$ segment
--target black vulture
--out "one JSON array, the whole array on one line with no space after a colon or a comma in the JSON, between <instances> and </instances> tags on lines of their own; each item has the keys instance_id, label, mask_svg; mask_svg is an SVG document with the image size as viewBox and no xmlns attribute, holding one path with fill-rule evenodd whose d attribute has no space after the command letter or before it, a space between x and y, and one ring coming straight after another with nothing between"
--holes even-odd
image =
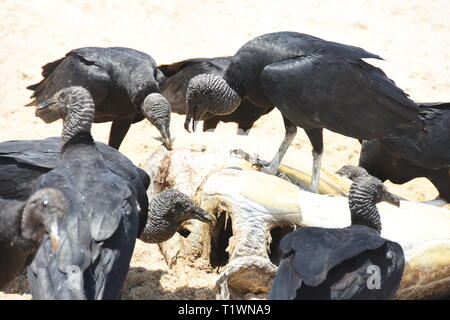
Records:
<instances>
[{"instance_id":1,"label":"black vulture","mask_svg":"<svg viewBox=\"0 0 450 320\"><path fill-rule=\"evenodd\" d=\"M189 83L186 95L188 110L184 127L189 130L190 121L200 120L205 112L221 115L229 114L234 111L245 98L258 107L266 107L276 106L282 113L286 132L285 137L277 153L270 163L257 158L255 162L266 173L275 174L284 155L296 134L298 126L304 129L313 147L313 164L311 189L317 192L323 149L323 128L351 137L362 139L384 138L396 128L422 125L418 116L417 107L399 87L380 69L365 62L362 58L382 58L361 48L328 41L308 35L294 32L279 32L262 35L251 40L241 47L233 57L223 77L212 74L204 74L194 77ZM235 152L242 154L241 149Z\"/></svg>"},{"instance_id":2,"label":"black vulture","mask_svg":"<svg viewBox=\"0 0 450 320\"><path fill-rule=\"evenodd\" d=\"M165 78L157 68L156 64L152 57L142 52L130 48L112 47L108 48L92 47L86 47L70 51L65 57L46 64L42 68L43 81L26 88L34 91L31 97L35 99L29 105L36 105L36 114L47 123L53 122L60 118L58 112L52 108L44 108L46 103L59 91L72 86L82 86L90 92L96 108L94 122L112 122L108 145L118 149L131 125L146 118L160 131L165 146L170 149L172 143L170 139L170 104L160 93L160 88Z\"/></svg>"},{"instance_id":3,"label":"black vulture","mask_svg":"<svg viewBox=\"0 0 450 320\"><path fill-rule=\"evenodd\" d=\"M393 182L401 184L418 177L426 177L433 183L439 192L439 197L450 203L450 103L418 103L419 115L425 124L424 130L416 129L398 129L384 139L363 140L359 162L359 166L363 167L372 175L384 181L388 179Z\"/></svg>"},{"instance_id":4,"label":"black vulture","mask_svg":"<svg viewBox=\"0 0 450 320\"><path fill-rule=\"evenodd\" d=\"M62 145L59 165L54 169L40 176L36 182L36 190L49 187L59 189L64 195L68 203L68 210L64 218L63 225L60 231L61 242L57 251L52 253L50 243L44 239L33 261L28 267L28 280L33 299L118 299L128 270L138 232L139 208L137 191L130 181L116 174L108 168L106 163L93 141L90 131L95 112L94 100L87 89L79 86L72 86L61 90L42 103L42 108L53 108L63 119Z\"/></svg>"},{"instance_id":5,"label":"black vulture","mask_svg":"<svg viewBox=\"0 0 450 320\"><path fill-rule=\"evenodd\" d=\"M365 140L362 143L359 165L364 168L372 175L383 181L389 180L394 183L398 184L402 184L419 177L426 177L435 187L439 194L437 198L426 203L440 205L450 202L450 174L449 169L445 168L437 169L430 169L419 166L407 160L399 158L393 155L383 147L379 140Z\"/></svg>"},{"instance_id":6,"label":"black vulture","mask_svg":"<svg viewBox=\"0 0 450 320\"><path fill-rule=\"evenodd\" d=\"M54 252L59 246L59 233L60 225L67 209L67 205L63 195L59 190L47 188L38 190L30 198L25 201L6 199L0 198L0 290L4 288L8 283L24 270L27 265L31 262L44 237L48 237L51 244L51 248Z\"/></svg>"},{"instance_id":7,"label":"black vulture","mask_svg":"<svg viewBox=\"0 0 450 320\"><path fill-rule=\"evenodd\" d=\"M381 225L379 213L375 203L382 201L387 201L398 206L400 199L387 191L381 181L371 176L362 168L350 166L344 166L338 173L353 180L348 199L351 217L351 226L339 229L335 228L301 227L285 236L280 243L280 247L283 252L283 256L272 284L268 299L285 300L300 300L307 299L311 300L376 299L389 299L393 297L399 286L404 267L404 256L402 248L399 244L380 237Z\"/></svg>"},{"instance_id":8,"label":"black vulture","mask_svg":"<svg viewBox=\"0 0 450 320\"><path fill-rule=\"evenodd\" d=\"M44 174L37 179L35 188L57 188L63 193L68 203L68 210L64 218L63 226L60 231L61 243L56 251L52 253L49 241L43 241L31 264L27 268L28 279L33 299L118 299L127 274L138 231L139 209L136 189L129 181L111 171L95 145L90 132L95 112L94 100L87 89L79 86L72 86L61 90L41 104L47 108L53 107L61 116L63 120L62 145L59 165L54 169Z\"/></svg>"},{"instance_id":9,"label":"black vulture","mask_svg":"<svg viewBox=\"0 0 450 320\"><path fill-rule=\"evenodd\" d=\"M198 58L185 60L171 64L158 66L158 68L166 77L162 90L162 94L166 97L170 104L172 111L181 114L185 114L188 108L186 102L186 92L189 81L194 77L200 74L207 73L215 74L219 76L223 76L226 69L229 65L231 61L231 57L219 57L215 58ZM260 108L254 105L248 100L243 100L236 110L229 114L225 115L215 115L208 112L204 114L201 120L204 120L203 125L203 131L213 131L217 126L220 121L225 122L234 122L238 124L238 134L248 134L253 125L261 116L266 114L273 110L274 106Z\"/></svg>"},{"instance_id":10,"label":"black vulture","mask_svg":"<svg viewBox=\"0 0 450 320\"><path fill-rule=\"evenodd\" d=\"M184 221L191 219L196 219L205 223L216 224L216 217L212 214L195 205L193 201L186 195L175 189L165 189L153 197L149 203L149 216L147 224L140 238L143 241L147 243L160 243L166 241L172 237Z\"/></svg>"},{"instance_id":11,"label":"black vulture","mask_svg":"<svg viewBox=\"0 0 450 320\"><path fill-rule=\"evenodd\" d=\"M30 196L36 185L36 180L42 175L59 166L60 162L61 138L57 137L50 137L50 138L38 140L15 140L0 142L0 197L7 199L12 199L25 201ZM139 207L139 233L140 235L147 221L148 203L148 199L146 191L150 183L150 178L144 170L135 165L125 156L117 150L103 143L96 141L95 146L99 151L107 167L114 173L130 182L136 190Z\"/></svg>"},{"instance_id":12,"label":"black vulture","mask_svg":"<svg viewBox=\"0 0 450 320\"><path fill-rule=\"evenodd\" d=\"M28 280L33 299L118 299L125 279L140 227L144 229L141 235L146 238L155 239L159 230L167 238L167 226L157 224L166 222L175 223L179 221L170 219L169 214L190 218L213 223L215 219L208 213L185 205L186 200L177 200L169 203L164 197L165 206L160 207L164 212L156 211L151 208L149 218L144 226L138 226L140 208L137 189L130 180L119 175L109 168L107 163L93 141L90 131L95 111L94 101L88 90L79 86L73 86L59 91L44 104L46 108L52 107L60 113L63 120L62 145L59 164L56 168L40 176L35 183L35 190L49 187L58 188L67 199L68 209L60 229L60 245L56 251L52 253L50 242L44 239L32 262L27 269Z\"/></svg>"}]
</instances>

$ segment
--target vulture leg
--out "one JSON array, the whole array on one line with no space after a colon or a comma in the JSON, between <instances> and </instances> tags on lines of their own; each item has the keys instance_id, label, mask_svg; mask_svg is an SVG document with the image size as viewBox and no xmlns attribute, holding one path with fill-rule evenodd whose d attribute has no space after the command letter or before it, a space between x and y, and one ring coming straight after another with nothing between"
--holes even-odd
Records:
<instances>
[{"instance_id":1,"label":"vulture leg","mask_svg":"<svg viewBox=\"0 0 450 320\"><path fill-rule=\"evenodd\" d=\"M283 115L283 119L285 128L285 136L280 146L278 151L268 166L260 170L266 173L275 175L278 171L279 166L287 150L291 144L296 135L297 131L297 127Z\"/></svg>"},{"instance_id":2,"label":"vulture leg","mask_svg":"<svg viewBox=\"0 0 450 320\"><path fill-rule=\"evenodd\" d=\"M284 123L285 127L285 136L280 146L278 151L270 163L261 159L257 155L252 157L247 153L239 149L233 150L231 152L236 154L240 157L250 162L255 166L259 167L262 172L273 175L277 175L279 166L286 152L296 135L297 131L297 127L291 122L283 116Z\"/></svg>"},{"instance_id":3,"label":"vulture leg","mask_svg":"<svg viewBox=\"0 0 450 320\"><path fill-rule=\"evenodd\" d=\"M315 128L313 129L304 129L312 145L313 163L311 182L310 188L313 193L318 193L318 189L320 178L320 173L323 151L323 128Z\"/></svg>"},{"instance_id":4,"label":"vulture leg","mask_svg":"<svg viewBox=\"0 0 450 320\"><path fill-rule=\"evenodd\" d=\"M130 120L117 120L117 119L112 122L108 144L112 147L118 150L120 146L132 123Z\"/></svg>"}]
</instances>

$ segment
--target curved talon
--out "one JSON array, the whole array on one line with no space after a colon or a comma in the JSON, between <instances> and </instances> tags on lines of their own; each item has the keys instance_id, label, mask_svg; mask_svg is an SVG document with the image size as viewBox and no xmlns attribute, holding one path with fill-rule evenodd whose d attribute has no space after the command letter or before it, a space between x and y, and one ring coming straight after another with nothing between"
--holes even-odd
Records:
<instances>
[{"instance_id":1,"label":"curved talon","mask_svg":"<svg viewBox=\"0 0 450 320\"><path fill-rule=\"evenodd\" d=\"M250 155L242 150L243 149L234 149L230 150L230 155L233 154L235 154L240 157L246 160L248 160L250 157Z\"/></svg>"},{"instance_id":2,"label":"curved talon","mask_svg":"<svg viewBox=\"0 0 450 320\"><path fill-rule=\"evenodd\" d=\"M270 168L271 163L261 159L257 156L256 157L256 161L255 165L260 167L261 168Z\"/></svg>"},{"instance_id":3,"label":"curved talon","mask_svg":"<svg viewBox=\"0 0 450 320\"><path fill-rule=\"evenodd\" d=\"M252 163L251 167L254 168L252 167L256 167L260 169L261 168L263 167L259 164L253 163Z\"/></svg>"}]
</instances>

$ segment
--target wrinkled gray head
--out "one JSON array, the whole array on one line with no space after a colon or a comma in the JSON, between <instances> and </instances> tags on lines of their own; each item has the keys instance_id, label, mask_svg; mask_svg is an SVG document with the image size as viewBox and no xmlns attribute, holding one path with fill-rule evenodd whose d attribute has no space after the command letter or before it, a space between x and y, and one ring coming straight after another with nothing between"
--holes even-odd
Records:
<instances>
[{"instance_id":1,"label":"wrinkled gray head","mask_svg":"<svg viewBox=\"0 0 450 320\"><path fill-rule=\"evenodd\" d=\"M158 93L152 93L147 95L142 104L141 109L144 116L158 129L161 134L164 146L170 151L172 147L172 142L170 134L170 130L171 108L170 104L164 96Z\"/></svg>"},{"instance_id":2,"label":"wrinkled gray head","mask_svg":"<svg viewBox=\"0 0 450 320\"><path fill-rule=\"evenodd\" d=\"M58 189L46 188L37 191L27 200L23 212L21 222L21 234L24 239L29 240L37 244L41 242L45 233L49 234L50 237L52 250L56 250L59 245L59 237L60 225L67 210L67 204L64 196Z\"/></svg>"},{"instance_id":3,"label":"wrinkled gray head","mask_svg":"<svg viewBox=\"0 0 450 320\"><path fill-rule=\"evenodd\" d=\"M369 176L368 172L364 169L365 168L349 165L345 165L337 171L335 173L341 176L346 177L353 181L361 177Z\"/></svg>"},{"instance_id":4,"label":"wrinkled gray head","mask_svg":"<svg viewBox=\"0 0 450 320\"><path fill-rule=\"evenodd\" d=\"M194 123L192 127L195 130L194 126L195 122L201 120L206 111L216 115L226 115L231 113L239 107L242 99L236 91L232 89L222 77L212 74L200 74L191 79L188 85L186 93L186 100L188 108L184 127L189 132L189 125L192 119Z\"/></svg>"},{"instance_id":5,"label":"wrinkled gray head","mask_svg":"<svg viewBox=\"0 0 450 320\"><path fill-rule=\"evenodd\" d=\"M359 224L366 225L375 229L381 232L381 222L379 213L376 204L382 201L388 202L398 207L400 206L400 199L392 193L388 192L384 184L378 179L368 174L366 170L360 167L347 165L336 171L337 174L351 179L353 182L350 188L350 192L348 197L352 224Z\"/></svg>"},{"instance_id":6,"label":"wrinkled gray head","mask_svg":"<svg viewBox=\"0 0 450 320\"><path fill-rule=\"evenodd\" d=\"M186 195L175 189L166 189L155 196L149 203L149 207L148 220L145 228L140 238L143 242L157 243L165 241L172 237L173 235L184 221L191 219L196 219L207 223L216 224L216 217L212 214L195 205L193 201Z\"/></svg>"},{"instance_id":7,"label":"wrinkled gray head","mask_svg":"<svg viewBox=\"0 0 450 320\"><path fill-rule=\"evenodd\" d=\"M90 133L91 128L95 115L95 106L91 95L88 90L80 86L76 86L63 89L57 92L53 97L38 105L36 111L36 115L45 121L50 120L56 115L63 119L63 127L62 140L63 144L69 140L77 133Z\"/></svg>"}]
</instances>

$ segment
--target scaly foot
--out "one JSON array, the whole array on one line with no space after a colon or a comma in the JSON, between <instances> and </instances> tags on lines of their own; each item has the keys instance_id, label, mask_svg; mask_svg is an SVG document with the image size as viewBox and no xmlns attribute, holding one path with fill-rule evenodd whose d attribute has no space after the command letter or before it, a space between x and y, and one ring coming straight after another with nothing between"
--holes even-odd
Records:
<instances>
[{"instance_id":1,"label":"scaly foot","mask_svg":"<svg viewBox=\"0 0 450 320\"><path fill-rule=\"evenodd\" d=\"M251 163L253 165L251 166L256 166L259 170L265 173L273 175L276 175L278 171L278 165L274 165L270 162L261 159L257 154L251 155L241 149L234 149L230 151L230 154L234 154L243 159Z\"/></svg>"}]
</instances>

